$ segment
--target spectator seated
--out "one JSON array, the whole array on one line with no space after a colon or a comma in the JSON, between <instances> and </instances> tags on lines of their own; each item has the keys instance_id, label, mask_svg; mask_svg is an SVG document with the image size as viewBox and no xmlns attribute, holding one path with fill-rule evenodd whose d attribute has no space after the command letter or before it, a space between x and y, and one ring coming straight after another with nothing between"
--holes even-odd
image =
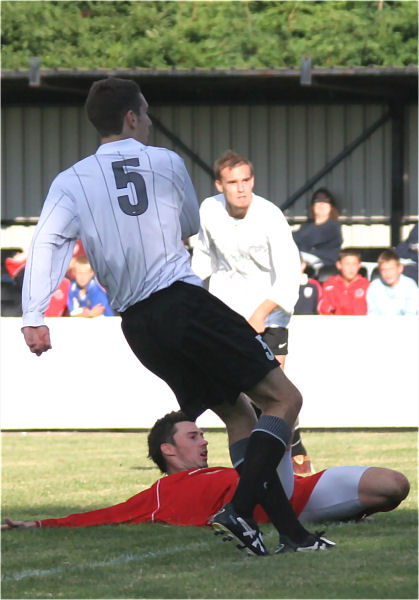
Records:
<instances>
[{"instance_id":1,"label":"spectator seated","mask_svg":"<svg viewBox=\"0 0 419 600\"><path fill-rule=\"evenodd\" d=\"M340 274L336 266L334 265L323 265L319 270L316 277L315 277L320 284L323 284L329 277Z\"/></svg>"},{"instance_id":2,"label":"spectator seated","mask_svg":"<svg viewBox=\"0 0 419 600\"><path fill-rule=\"evenodd\" d=\"M378 316L416 315L418 310L417 303L417 298L418 286L414 280L403 275L403 266L400 262L400 258L394 249L388 249L381 254L378 258L378 265L379 277L376 277L370 284L367 295L368 309L368 314Z\"/></svg>"},{"instance_id":3,"label":"spectator seated","mask_svg":"<svg viewBox=\"0 0 419 600\"><path fill-rule=\"evenodd\" d=\"M339 259L336 263L337 274L331 276L323 283L322 290L322 297L318 306L318 312L322 315L365 315L367 312L367 304L366 300L367 290L369 286L369 280L360 274L361 266L361 255L358 249L347 248L340 251Z\"/></svg>"}]
</instances>

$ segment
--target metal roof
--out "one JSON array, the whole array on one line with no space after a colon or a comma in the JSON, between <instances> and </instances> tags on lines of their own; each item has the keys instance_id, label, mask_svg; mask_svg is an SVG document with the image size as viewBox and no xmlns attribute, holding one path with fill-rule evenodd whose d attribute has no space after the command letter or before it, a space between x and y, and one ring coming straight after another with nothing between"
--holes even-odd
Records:
<instances>
[{"instance_id":1,"label":"metal roof","mask_svg":"<svg viewBox=\"0 0 419 600\"><path fill-rule=\"evenodd\" d=\"M146 68L86 69L39 69L40 85L29 86L30 69L1 70L3 104L39 104L54 103L79 104L83 101L92 82L100 77L130 77L140 82L149 101L161 103L232 103L249 104L253 103L326 102L362 102L393 101L405 103L417 102L418 82L418 69L417 65L384 67L373 65L365 67L354 66L314 67L310 70L311 84L302 83L302 70L298 68L272 68L248 70L234 69L225 70L196 68L192 69L150 69Z\"/></svg>"}]
</instances>

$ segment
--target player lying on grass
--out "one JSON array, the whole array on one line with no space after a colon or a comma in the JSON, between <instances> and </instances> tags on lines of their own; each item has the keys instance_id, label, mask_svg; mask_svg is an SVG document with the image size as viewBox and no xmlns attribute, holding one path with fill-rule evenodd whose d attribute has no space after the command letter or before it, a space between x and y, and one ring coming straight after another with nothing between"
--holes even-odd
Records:
<instances>
[{"instance_id":1,"label":"player lying on grass","mask_svg":"<svg viewBox=\"0 0 419 600\"><path fill-rule=\"evenodd\" d=\"M125 502L110 507L67 516L26 522L7 519L1 529L40 527L79 527L121 523L160 522L176 525L204 526L209 524L211 518L223 505L231 500L237 485L239 477L235 469L223 467L208 468L208 444L201 430L180 411L170 413L155 423L148 436L149 456L166 475L149 488L137 494ZM364 466L348 466L334 467L306 477L294 475L290 453L287 451L278 468L278 474L295 511L301 520L309 522L356 519L380 511L388 511L396 508L409 492L409 482L403 474L390 469ZM254 516L257 522L268 522L268 517L261 507L257 505ZM275 551L283 551L281 543ZM293 550L292 546L287 546L286 551Z\"/></svg>"}]
</instances>

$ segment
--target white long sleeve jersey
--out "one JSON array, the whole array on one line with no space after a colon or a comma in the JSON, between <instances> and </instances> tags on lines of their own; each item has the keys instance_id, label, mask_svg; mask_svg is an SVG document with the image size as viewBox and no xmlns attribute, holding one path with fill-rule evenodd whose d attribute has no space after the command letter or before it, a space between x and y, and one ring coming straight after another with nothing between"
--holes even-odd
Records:
<instances>
[{"instance_id":1,"label":"white long sleeve jersey","mask_svg":"<svg viewBox=\"0 0 419 600\"><path fill-rule=\"evenodd\" d=\"M198 232L199 226L199 210L194 188L181 158L175 153L166 149L146 146L131 138L101 145L95 154L84 159L58 175L51 185L29 250L22 293L23 325L38 326L43 324L43 316L51 296L59 285L67 270L76 240L81 239L90 263L101 285L106 289L112 308L121 311L179 280L198 285L203 285L191 269L189 253L181 241Z\"/></svg>"},{"instance_id":2,"label":"white long sleeve jersey","mask_svg":"<svg viewBox=\"0 0 419 600\"><path fill-rule=\"evenodd\" d=\"M268 315L265 321L266 327L287 327L299 294L300 276L300 262L298 250L293 240L290 228L281 210L272 203L261 197L254 194L247 213L243 219L232 218L227 212L225 199L223 193L203 200L200 209L201 226L198 239L193 252L192 266L197 275L204 279L210 276L210 291L247 319L264 300L269 299L279 306Z\"/></svg>"}]
</instances>

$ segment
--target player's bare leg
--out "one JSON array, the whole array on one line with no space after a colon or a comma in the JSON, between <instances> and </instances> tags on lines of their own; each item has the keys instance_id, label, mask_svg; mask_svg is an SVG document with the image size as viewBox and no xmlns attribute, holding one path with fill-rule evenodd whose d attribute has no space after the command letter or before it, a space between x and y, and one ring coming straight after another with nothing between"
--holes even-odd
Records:
<instances>
[{"instance_id":1,"label":"player's bare leg","mask_svg":"<svg viewBox=\"0 0 419 600\"><path fill-rule=\"evenodd\" d=\"M225 423L227 431L229 447L231 447L242 440L247 440L257 422L257 418L254 410L250 403L250 401L245 394L240 394L235 404L225 404L214 406L212 409L221 419Z\"/></svg>"},{"instance_id":2,"label":"player's bare leg","mask_svg":"<svg viewBox=\"0 0 419 600\"><path fill-rule=\"evenodd\" d=\"M376 512L394 510L407 496L410 489L410 485L408 479L400 472L384 468L372 467L364 472L359 483L359 500L365 509L364 514L367 515Z\"/></svg>"}]
</instances>

